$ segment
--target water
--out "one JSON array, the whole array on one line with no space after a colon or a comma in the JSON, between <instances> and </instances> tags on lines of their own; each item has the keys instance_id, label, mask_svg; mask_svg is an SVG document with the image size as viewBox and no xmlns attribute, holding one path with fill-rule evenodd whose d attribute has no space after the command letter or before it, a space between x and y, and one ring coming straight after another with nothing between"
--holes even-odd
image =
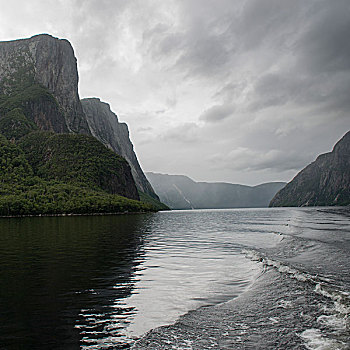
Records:
<instances>
[{"instance_id":1,"label":"water","mask_svg":"<svg viewBox=\"0 0 350 350\"><path fill-rule=\"evenodd\" d=\"M177 211L152 214L113 216L0 219L0 349L126 349L132 347L136 349L349 349L350 235L350 208L280 209L254 209Z\"/></svg>"}]
</instances>

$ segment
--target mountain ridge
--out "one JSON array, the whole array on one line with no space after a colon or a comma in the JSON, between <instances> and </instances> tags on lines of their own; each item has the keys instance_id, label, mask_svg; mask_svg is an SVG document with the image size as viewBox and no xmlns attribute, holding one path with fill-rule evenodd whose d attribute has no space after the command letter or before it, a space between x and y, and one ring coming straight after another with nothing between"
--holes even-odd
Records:
<instances>
[{"instance_id":1,"label":"mountain ridge","mask_svg":"<svg viewBox=\"0 0 350 350\"><path fill-rule=\"evenodd\" d=\"M250 186L238 184L233 184L222 182L196 182L190 178L184 175L176 175L162 174L150 172L146 172L147 177L158 194L161 201L167 205L172 209L200 209L223 208L256 207L267 207L271 199L276 192L286 184L283 182L264 183L256 186Z\"/></svg>"},{"instance_id":2,"label":"mountain ridge","mask_svg":"<svg viewBox=\"0 0 350 350\"><path fill-rule=\"evenodd\" d=\"M302 170L282 189L277 193L270 203L270 207L283 206L315 206L350 205L350 131L348 131L334 146L331 152L325 153L318 156L315 161L311 163Z\"/></svg>"}]
</instances>

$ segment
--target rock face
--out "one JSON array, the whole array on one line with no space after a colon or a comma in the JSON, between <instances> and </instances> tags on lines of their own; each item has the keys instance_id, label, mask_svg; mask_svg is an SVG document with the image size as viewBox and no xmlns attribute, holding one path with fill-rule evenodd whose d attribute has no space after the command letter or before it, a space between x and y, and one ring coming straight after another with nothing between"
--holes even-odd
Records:
<instances>
[{"instance_id":1,"label":"rock face","mask_svg":"<svg viewBox=\"0 0 350 350\"><path fill-rule=\"evenodd\" d=\"M78 93L78 77L76 59L70 43L66 40L61 40L48 35L38 35L31 38L0 43L0 96L10 97L12 101L6 104L14 103L18 107L23 107L42 130L49 130L57 132L72 132L86 134L90 134L89 128L85 119ZM11 105L2 107L2 114L12 107Z\"/></svg>"},{"instance_id":2,"label":"rock face","mask_svg":"<svg viewBox=\"0 0 350 350\"><path fill-rule=\"evenodd\" d=\"M230 208L255 207L267 207L271 199L285 184L280 182L267 183L256 186L248 186L236 184L224 183L216 183L196 182L188 177L181 175L171 175L151 173L145 173L159 197L161 201L167 205L172 209L181 209Z\"/></svg>"},{"instance_id":3,"label":"rock face","mask_svg":"<svg viewBox=\"0 0 350 350\"><path fill-rule=\"evenodd\" d=\"M320 155L315 161L298 173L296 177L281 190L276 195L271 201L270 206L274 207L281 206L315 206L350 205L350 130L343 137L334 147L332 152Z\"/></svg>"},{"instance_id":4,"label":"rock face","mask_svg":"<svg viewBox=\"0 0 350 350\"><path fill-rule=\"evenodd\" d=\"M124 123L119 123L117 116L111 111L109 105L96 98L80 101L78 93L78 79L77 64L71 44L66 40L61 40L45 34L35 36L31 38L6 42L0 42L0 117L7 128L24 122L20 120L21 114L42 131L52 131L56 133L68 133L92 135L116 153L126 159L131 168L133 178L139 190L158 200L159 199L144 174L139 164L129 137L128 126ZM16 118L12 117L16 109Z\"/></svg>"},{"instance_id":5,"label":"rock face","mask_svg":"<svg viewBox=\"0 0 350 350\"><path fill-rule=\"evenodd\" d=\"M82 99L82 105L92 135L108 147L127 160L131 168L132 174L138 188L142 191L148 194L154 198L159 199L143 172L140 166L133 148L133 145L130 140L128 128L125 123L120 123L116 114L111 111L109 104L102 102L97 98L90 98L86 99Z\"/></svg>"}]
</instances>

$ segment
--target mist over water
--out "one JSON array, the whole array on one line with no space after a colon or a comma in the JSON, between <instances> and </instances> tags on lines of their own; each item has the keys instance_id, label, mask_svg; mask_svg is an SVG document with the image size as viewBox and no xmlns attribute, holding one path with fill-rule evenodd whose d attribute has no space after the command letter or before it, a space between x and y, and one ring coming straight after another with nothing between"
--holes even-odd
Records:
<instances>
[{"instance_id":1,"label":"mist over water","mask_svg":"<svg viewBox=\"0 0 350 350\"><path fill-rule=\"evenodd\" d=\"M347 336L345 321L333 310L336 301L339 308L346 308L346 292L350 290L349 259L349 213L347 209L285 209L200 210L164 212L153 214L115 216L0 219L0 343L6 350L25 346L34 349L63 349L72 348L93 349L120 349L129 347L147 331L175 322L177 341L172 336L172 328L151 331L148 337L153 337L153 346L147 345L147 338L134 348L154 349L181 348L181 342L191 342L193 350L210 348L211 344L198 326L202 317L213 330L211 322L216 322L219 332L225 339L215 346L223 349L254 344L253 335L260 329L252 326L254 322L271 325L271 334L277 334L276 329L285 329L285 340L296 346L310 344L316 339L344 344ZM270 315L275 308L272 304L285 306L290 315L304 313L307 319L320 320L313 322L300 321L297 316L288 322L282 314ZM238 322L244 322L248 340L228 329L242 329ZM253 320L244 314L253 308L261 315ZM273 343L273 337L266 336L266 348L262 342L259 347L267 349ZM257 295L266 296L271 303L261 303ZM230 315L230 325L221 324L226 318L224 314ZM204 338L199 348L193 339ZM337 293L344 293L344 300L337 298ZM180 322L187 322L186 333ZM186 315L182 321L176 322L181 315ZM338 330L334 331L334 323L338 324ZM219 308L225 304L225 313Z\"/></svg>"}]
</instances>

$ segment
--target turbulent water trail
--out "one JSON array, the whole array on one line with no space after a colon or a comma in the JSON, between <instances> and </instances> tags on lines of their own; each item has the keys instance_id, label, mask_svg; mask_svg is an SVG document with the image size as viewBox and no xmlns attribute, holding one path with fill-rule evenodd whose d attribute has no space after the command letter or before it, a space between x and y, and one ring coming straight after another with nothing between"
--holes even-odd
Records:
<instances>
[{"instance_id":1,"label":"turbulent water trail","mask_svg":"<svg viewBox=\"0 0 350 350\"><path fill-rule=\"evenodd\" d=\"M332 299L315 290L314 285L302 279L302 284L296 274L292 279L290 274L281 273L277 269L268 267L249 290L236 299L214 306L201 308L191 312L180 318L174 325L161 327L150 332L131 349L258 349L299 349L305 347L311 349L348 349L349 333L348 314L345 315L337 312L337 307Z\"/></svg>"},{"instance_id":2,"label":"turbulent water trail","mask_svg":"<svg viewBox=\"0 0 350 350\"><path fill-rule=\"evenodd\" d=\"M262 248L247 248L243 250L247 258L254 261L261 267L262 273L250 289L231 301L214 306L206 307L187 313L174 324L153 330L134 345L132 349L275 349L313 349L317 350L350 349L350 282L348 270L349 264L349 244L350 238L348 209L331 209L327 211L314 209L295 211L288 222L288 229L276 233L282 238L278 245Z\"/></svg>"}]
</instances>

